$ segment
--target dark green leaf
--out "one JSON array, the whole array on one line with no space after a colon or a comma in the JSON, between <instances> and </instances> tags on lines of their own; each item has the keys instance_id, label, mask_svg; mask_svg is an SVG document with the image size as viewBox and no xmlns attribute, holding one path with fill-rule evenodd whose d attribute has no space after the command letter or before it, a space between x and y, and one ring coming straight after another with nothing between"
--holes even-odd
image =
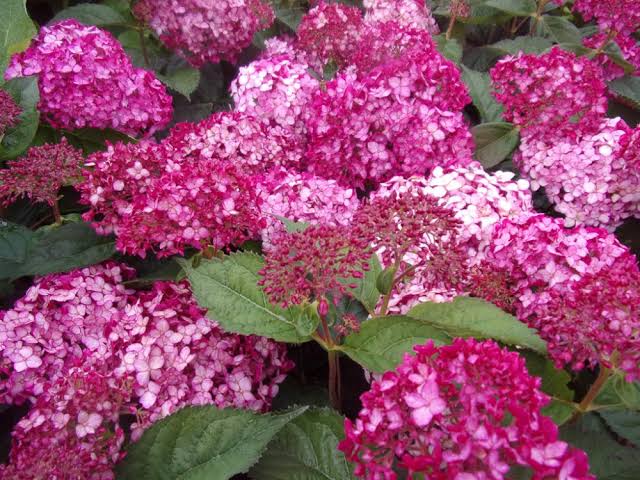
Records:
<instances>
[{"instance_id":1,"label":"dark green leaf","mask_svg":"<svg viewBox=\"0 0 640 480\"><path fill-rule=\"evenodd\" d=\"M68 139L69 143L83 150L87 154L93 153L97 151L101 151L106 150L106 142L116 143L117 142L128 143L135 142L136 139L118 131L108 129L102 130L91 128L84 128L72 131L64 131L63 134Z\"/></svg>"},{"instance_id":2,"label":"dark green leaf","mask_svg":"<svg viewBox=\"0 0 640 480\"><path fill-rule=\"evenodd\" d=\"M261 278L258 272L263 268L264 264L262 257L250 252L240 252L226 256L221 259L203 260L196 269L189 260L178 261L186 273L197 301L202 307L207 309L209 317L219 322L224 330L248 335L253 334L275 339L279 341L296 343L307 341L315 330L319 321L318 315L313 315L306 309L293 307L286 309L270 304L258 283Z\"/></svg>"},{"instance_id":3,"label":"dark green leaf","mask_svg":"<svg viewBox=\"0 0 640 480\"><path fill-rule=\"evenodd\" d=\"M157 75L160 80L173 90L190 99L191 94L196 90L200 81L200 72L195 68L185 65L164 75Z\"/></svg>"},{"instance_id":4,"label":"dark green leaf","mask_svg":"<svg viewBox=\"0 0 640 480\"><path fill-rule=\"evenodd\" d=\"M274 9L277 20L290 28L293 32L297 31L298 27L305 12L302 6L296 3L292 4L286 0L275 0L273 4Z\"/></svg>"},{"instance_id":5,"label":"dark green leaf","mask_svg":"<svg viewBox=\"0 0 640 480\"><path fill-rule=\"evenodd\" d=\"M628 75L609 82L609 89L618 97L640 111L640 77Z\"/></svg>"},{"instance_id":6,"label":"dark green leaf","mask_svg":"<svg viewBox=\"0 0 640 480\"><path fill-rule=\"evenodd\" d=\"M546 344L534 331L511 315L503 311L494 305L478 298L458 297L451 302L443 303L426 302L416 306L409 311L407 315L428 323L444 331L453 337L460 337L491 338L508 345L514 345L528 348L542 354L546 354Z\"/></svg>"},{"instance_id":7,"label":"dark green leaf","mask_svg":"<svg viewBox=\"0 0 640 480\"><path fill-rule=\"evenodd\" d=\"M212 406L186 407L156 423L144 433L141 439L130 446L124 461L118 465L117 478L123 480L227 480L235 474L244 473L257 462L267 445L276 434L291 421L306 411L306 406L278 414L258 414L247 410L219 409Z\"/></svg>"},{"instance_id":8,"label":"dark green leaf","mask_svg":"<svg viewBox=\"0 0 640 480\"><path fill-rule=\"evenodd\" d=\"M31 143L34 138L38 128L39 118L39 112L36 107L39 101L39 94L38 83L36 77L23 77L21 78L16 78L5 83L2 88L8 92L12 97L21 110L16 126L8 129L1 138L0 147L0 159L12 159L24 153Z\"/></svg>"},{"instance_id":9,"label":"dark green leaf","mask_svg":"<svg viewBox=\"0 0 640 480\"><path fill-rule=\"evenodd\" d=\"M250 476L256 480L349 480L354 478L352 472L353 467L345 458L344 454L337 449L338 444L344 437L344 419L333 410L313 408L308 410L286 425L269 444L266 451L259 461L250 471Z\"/></svg>"},{"instance_id":10,"label":"dark green leaf","mask_svg":"<svg viewBox=\"0 0 640 480\"><path fill-rule=\"evenodd\" d=\"M462 47L459 41L454 38L446 39L445 34L441 34L434 37L437 43L438 51L446 58L458 64L461 61L463 52Z\"/></svg>"},{"instance_id":11,"label":"dark green leaf","mask_svg":"<svg viewBox=\"0 0 640 480\"><path fill-rule=\"evenodd\" d=\"M464 53L464 64L475 70L482 71L487 71L496 63L498 59L506 55L514 55L520 52L527 53L542 53L554 44L549 40L541 37L521 36L514 39L506 39L487 46L473 48Z\"/></svg>"},{"instance_id":12,"label":"dark green leaf","mask_svg":"<svg viewBox=\"0 0 640 480\"><path fill-rule=\"evenodd\" d=\"M4 71L6 70L10 57L15 53L21 52L27 48L32 38L36 33L36 29L33 23L29 17L26 8L26 0L2 0L2 8L0 18L0 74L0 85L4 80Z\"/></svg>"},{"instance_id":13,"label":"dark green leaf","mask_svg":"<svg viewBox=\"0 0 640 480\"><path fill-rule=\"evenodd\" d=\"M369 264L369 269L364 272L363 278L354 278L347 281L344 283L351 284L355 284L357 288L349 288L349 293L363 304L369 313L374 313L380 297L380 293L376 286L377 279L382 270L377 254L373 254L370 259Z\"/></svg>"},{"instance_id":14,"label":"dark green leaf","mask_svg":"<svg viewBox=\"0 0 640 480\"><path fill-rule=\"evenodd\" d=\"M582 36L577 27L570 21L564 17L549 15L542 15L538 24L538 28L541 29L544 34L549 36L554 41L558 43L581 43Z\"/></svg>"},{"instance_id":15,"label":"dark green leaf","mask_svg":"<svg viewBox=\"0 0 640 480\"><path fill-rule=\"evenodd\" d=\"M472 70L462 64L462 78L468 88L474 104L480 114L483 123L494 122L502 121L502 107L494 98L491 92L491 80L489 74Z\"/></svg>"},{"instance_id":16,"label":"dark green leaf","mask_svg":"<svg viewBox=\"0 0 640 480\"><path fill-rule=\"evenodd\" d=\"M537 8L536 0L488 0L485 4L490 7L506 12L514 16L528 16L536 12Z\"/></svg>"},{"instance_id":17,"label":"dark green leaf","mask_svg":"<svg viewBox=\"0 0 640 480\"><path fill-rule=\"evenodd\" d=\"M394 369L402 359L404 353L412 352L413 346L424 343L431 338L437 344L447 343L450 339L443 331L419 319L402 316L387 316L383 317L375 317L362 323L359 332L347 336L339 349L365 368L375 372L383 372Z\"/></svg>"},{"instance_id":18,"label":"dark green leaf","mask_svg":"<svg viewBox=\"0 0 640 480\"><path fill-rule=\"evenodd\" d=\"M622 373L616 373L609 378L595 400L593 406L597 409L616 409L623 408L640 411L640 384L636 382L632 383L627 382Z\"/></svg>"},{"instance_id":19,"label":"dark green leaf","mask_svg":"<svg viewBox=\"0 0 640 480\"><path fill-rule=\"evenodd\" d=\"M619 436L633 443L636 447L640 447L640 412L636 411L622 410L604 410L599 413L609 427Z\"/></svg>"},{"instance_id":20,"label":"dark green leaf","mask_svg":"<svg viewBox=\"0 0 640 480\"><path fill-rule=\"evenodd\" d=\"M116 10L106 5L86 3L72 6L65 9L56 14L49 24L57 23L63 20L72 18L86 25L106 26L113 25L122 25L126 23L126 19Z\"/></svg>"},{"instance_id":21,"label":"dark green leaf","mask_svg":"<svg viewBox=\"0 0 640 480\"><path fill-rule=\"evenodd\" d=\"M278 393L272 402L272 410L280 410L299 405L305 405L321 407L330 407L330 402L328 389L324 386L313 384L303 384L293 376L289 375L282 384L279 385Z\"/></svg>"},{"instance_id":22,"label":"dark green leaf","mask_svg":"<svg viewBox=\"0 0 640 480\"><path fill-rule=\"evenodd\" d=\"M0 279L15 279L23 276L42 275L57 272L62 272L98 263L114 255L114 241L110 238L97 235L93 229L86 223L66 223L60 226L52 226L44 227L36 231L32 231L23 226L5 223L0 225Z\"/></svg>"},{"instance_id":23,"label":"dark green leaf","mask_svg":"<svg viewBox=\"0 0 640 480\"><path fill-rule=\"evenodd\" d=\"M473 135L476 147L475 156L478 161L486 168L490 168L497 165L508 157L518 145L519 137L519 130L514 124L503 122L493 122L478 125L472 128Z\"/></svg>"}]
</instances>

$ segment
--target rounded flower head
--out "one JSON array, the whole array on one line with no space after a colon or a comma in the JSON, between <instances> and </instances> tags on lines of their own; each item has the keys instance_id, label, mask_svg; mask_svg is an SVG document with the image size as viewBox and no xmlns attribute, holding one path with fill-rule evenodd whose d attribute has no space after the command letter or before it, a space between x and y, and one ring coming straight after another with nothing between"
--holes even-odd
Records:
<instances>
[{"instance_id":1,"label":"rounded flower head","mask_svg":"<svg viewBox=\"0 0 640 480\"><path fill-rule=\"evenodd\" d=\"M85 220L90 221L99 233L116 233L116 248L123 252L144 257L149 250L154 250L161 257L183 252L185 247L190 246L199 249L209 245L219 248L242 242L257 235L263 225L258 209L259 199L255 190L254 181L241 165L216 155L209 158L205 153L186 155L167 141L161 144L149 142L110 146L107 151L94 154L88 159L95 169L85 171L85 180L79 187L82 193L82 201L92 208L84 216Z\"/></svg>"},{"instance_id":2,"label":"rounded flower head","mask_svg":"<svg viewBox=\"0 0 640 480\"><path fill-rule=\"evenodd\" d=\"M358 47L363 22L361 12L357 7L334 3L329 4L322 1L303 16L297 31L298 46L314 59L321 67L330 61L334 61L338 65L345 66L350 63Z\"/></svg>"},{"instance_id":3,"label":"rounded flower head","mask_svg":"<svg viewBox=\"0 0 640 480\"><path fill-rule=\"evenodd\" d=\"M500 60L490 72L497 100L505 106L505 119L532 133L539 132L543 134L552 131L558 134L571 135L577 130L584 130L596 126L606 111L607 103L601 69L594 63L585 57L577 57L573 53L554 47L550 52L539 55L521 53L516 56L510 56Z\"/></svg>"},{"instance_id":4,"label":"rounded flower head","mask_svg":"<svg viewBox=\"0 0 640 480\"><path fill-rule=\"evenodd\" d=\"M424 30L434 35L439 34L439 28L429 9L422 0L364 0L365 14L364 18L366 22L382 22L393 21L401 25L406 27Z\"/></svg>"},{"instance_id":5,"label":"rounded flower head","mask_svg":"<svg viewBox=\"0 0 640 480\"><path fill-rule=\"evenodd\" d=\"M636 0L576 0L574 4L574 10L578 11L587 22L594 18L601 30L606 31L610 30L627 35L631 35L640 28L640 6Z\"/></svg>"},{"instance_id":6,"label":"rounded flower head","mask_svg":"<svg viewBox=\"0 0 640 480\"><path fill-rule=\"evenodd\" d=\"M291 221L334 226L341 225L349 225L360 204L355 192L352 188L344 188L334 180L326 180L306 173L278 172L274 177L265 181L258 187L260 195L263 199L262 212L265 217L266 225L262 232L263 248L268 249L279 242L279 237L287 231L280 218L285 218Z\"/></svg>"},{"instance_id":7,"label":"rounded flower head","mask_svg":"<svg viewBox=\"0 0 640 480\"><path fill-rule=\"evenodd\" d=\"M572 137L551 134L543 135L528 132L522 135L520 146L514 157L514 161L524 176L530 179L533 190L543 188L556 211L564 215L566 226L581 225L600 226L614 231L626 218L639 215L638 205L640 201L640 171L633 165L638 163L637 154L633 154L625 146L640 129L631 130L621 118L603 119L598 127L584 132L577 129Z\"/></svg>"},{"instance_id":8,"label":"rounded flower head","mask_svg":"<svg viewBox=\"0 0 640 480\"><path fill-rule=\"evenodd\" d=\"M46 121L56 128L62 128L71 130L88 127L103 129L110 128L130 135L149 134L161 129L170 121L172 114L172 100L162 83L151 72L134 67L118 41L109 33L92 26L85 26L74 20L65 20L51 26L43 28L27 50L13 56L5 75L6 79L33 75L37 75L40 93L39 109Z\"/></svg>"},{"instance_id":9,"label":"rounded flower head","mask_svg":"<svg viewBox=\"0 0 640 480\"><path fill-rule=\"evenodd\" d=\"M0 89L0 140L7 129L16 126L18 121L18 117L21 113L21 109L15 102L11 96L4 90Z\"/></svg>"},{"instance_id":10,"label":"rounded flower head","mask_svg":"<svg viewBox=\"0 0 640 480\"><path fill-rule=\"evenodd\" d=\"M8 205L24 195L34 202L43 202L53 206L58 198L58 192L62 186L81 178L83 159L82 152L68 144L64 137L59 144L47 144L30 148L23 158L8 163L8 169L0 170L0 205Z\"/></svg>"},{"instance_id":11,"label":"rounded flower head","mask_svg":"<svg viewBox=\"0 0 640 480\"><path fill-rule=\"evenodd\" d=\"M176 51L194 66L199 67L208 62L217 63L222 60L235 63L242 50L249 46L254 35L258 31L268 27L274 20L274 12L267 2L260 0L138 0L134 8L134 13L151 27L168 48Z\"/></svg>"},{"instance_id":12,"label":"rounded flower head","mask_svg":"<svg viewBox=\"0 0 640 480\"><path fill-rule=\"evenodd\" d=\"M540 390L540 379L530 376L520 354L499 347L495 342L455 339L452 345L437 347L431 343L415 347L416 356L406 355L401 365L372 383L371 389L361 396L363 408L355 422L345 420L346 439L338 446L356 466L355 474L363 478L393 480L399 479L398 470L435 480L468 480L504 478L512 467L520 465L530 469L535 480L557 478L596 479L588 473L588 460L584 453L559 440L557 428L550 418L539 413L549 400Z\"/></svg>"}]
</instances>

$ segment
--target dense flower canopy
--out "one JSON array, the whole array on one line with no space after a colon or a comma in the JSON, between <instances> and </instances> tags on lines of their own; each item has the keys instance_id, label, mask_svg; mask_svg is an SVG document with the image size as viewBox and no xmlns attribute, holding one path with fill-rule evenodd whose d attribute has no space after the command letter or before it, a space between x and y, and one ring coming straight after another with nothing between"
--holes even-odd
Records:
<instances>
[{"instance_id":1,"label":"dense flower canopy","mask_svg":"<svg viewBox=\"0 0 640 480\"><path fill-rule=\"evenodd\" d=\"M0 136L4 135L6 130L16 125L21 111L20 107L15 102L11 96L4 90L0 89Z\"/></svg>"},{"instance_id":2,"label":"dense flower canopy","mask_svg":"<svg viewBox=\"0 0 640 480\"><path fill-rule=\"evenodd\" d=\"M65 20L51 26L43 27L28 49L12 57L10 65L5 74L6 79L33 75L37 75L41 95L39 109L47 121L54 127L72 130L87 127L103 129L110 128L134 136L150 134L166 126L172 116L172 101L165 88L152 72L134 67L122 46L110 33L92 26L85 26L74 20Z\"/></svg>"}]
</instances>

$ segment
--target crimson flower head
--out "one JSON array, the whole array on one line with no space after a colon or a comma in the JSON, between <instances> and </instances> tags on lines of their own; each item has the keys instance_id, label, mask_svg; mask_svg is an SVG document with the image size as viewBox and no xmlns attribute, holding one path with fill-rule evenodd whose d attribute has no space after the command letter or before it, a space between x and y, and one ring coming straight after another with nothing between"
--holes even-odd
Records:
<instances>
[{"instance_id":1,"label":"crimson flower head","mask_svg":"<svg viewBox=\"0 0 640 480\"><path fill-rule=\"evenodd\" d=\"M59 144L47 144L30 148L24 157L8 163L8 169L0 170L0 205L9 205L24 195L34 202L42 202L53 206L57 200L58 192L62 186L80 178L83 161L82 152L68 144L64 137Z\"/></svg>"},{"instance_id":2,"label":"crimson flower head","mask_svg":"<svg viewBox=\"0 0 640 480\"><path fill-rule=\"evenodd\" d=\"M313 225L301 232L289 233L280 236L276 243L266 256L260 283L272 302L280 304L284 307L309 301L326 299L327 294L347 292L350 279L362 277L362 272L368 268L368 262L372 253L369 249L366 241L353 235L350 227L341 226Z\"/></svg>"},{"instance_id":3,"label":"crimson flower head","mask_svg":"<svg viewBox=\"0 0 640 480\"><path fill-rule=\"evenodd\" d=\"M627 35L631 35L640 28L640 4L635 0L576 0L574 4L574 10L579 12L586 21L595 19L601 30L605 31L610 30Z\"/></svg>"},{"instance_id":4,"label":"crimson flower head","mask_svg":"<svg viewBox=\"0 0 640 480\"><path fill-rule=\"evenodd\" d=\"M6 91L0 89L0 139L7 129L17 125L17 119L21 112L20 108Z\"/></svg>"},{"instance_id":5,"label":"crimson flower head","mask_svg":"<svg viewBox=\"0 0 640 480\"><path fill-rule=\"evenodd\" d=\"M363 407L355 421L345 420L346 439L338 446L356 466L355 475L369 479L397 480L399 470L408 472L406 478L427 478L431 480L469 480L505 478L512 467L520 465L531 469L535 480L566 479L595 480L588 472L588 459L584 453L559 440L557 427L550 418L543 416L539 410L548 403L548 397L540 392L540 379L529 375L523 358L519 354L500 347L494 341L479 341L471 339L456 339L451 345L436 347L431 341L425 345L415 347L415 356L407 354L399 367L373 382L370 390L361 396Z\"/></svg>"}]
</instances>

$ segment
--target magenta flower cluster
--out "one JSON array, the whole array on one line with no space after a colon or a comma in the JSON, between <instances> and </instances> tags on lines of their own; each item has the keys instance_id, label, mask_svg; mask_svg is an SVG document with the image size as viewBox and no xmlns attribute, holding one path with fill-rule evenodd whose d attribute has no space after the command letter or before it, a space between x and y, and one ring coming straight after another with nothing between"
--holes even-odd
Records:
<instances>
[{"instance_id":1,"label":"magenta flower cluster","mask_svg":"<svg viewBox=\"0 0 640 480\"><path fill-rule=\"evenodd\" d=\"M193 65L198 67L208 62L216 63L223 59L234 64L242 50L249 46L255 33L270 26L274 19L274 13L270 5L265 0L137 0L133 12L151 27L167 47L178 52Z\"/></svg>"},{"instance_id":2,"label":"magenta flower cluster","mask_svg":"<svg viewBox=\"0 0 640 480\"><path fill-rule=\"evenodd\" d=\"M123 435L117 424L121 414L136 415L131 432L135 441L150 424L184 406L209 404L262 411L267 410L292 364L286 357L286 347L265 338L224 333L216 323L206 318L204 310L195 303L187 286L182 283L156 282L149 291L135 292L122 283L134 277L135 272L127 266L109 263L61 274L39 278L14 308L3 313L0 325L0 363L5 374L0 382L2 403L36 402L29 415L16 428L9 472L32 462L27 471L43 471L52 466L85 473L74 478L113 478L108 474L118 458ZM50 453L35 462L34 449L43 449ZM62 463L54 456L63 454L65 459Z\"/></svg>"},{"instance_id":3,"label":"magenta flower cluster","mask_svg":"<svg viewBox=\"0 0 640 480\"><path fill-rule=\"evenodd\" d=\"M355 475L369 479L397 480L397 467L407 471L408 478L427 478L437 480L478 480L504 478L513 466L524 466L531 470L533 480L556 479L596 479L588 473L588 461L584 452L574 449L558 438L558 429L551 419L539 413L549 400L540 390L540 379L529 375L523 358L491 341L455 339L452 345L437 347L431 342L415 348L415 356L406 354L401 365L372 383L371 389L361 396L363 407L355 421L345 420L346 439L338 446L356 466Z\"/></svg>"},{"instance_id":4,"label":"magenta flower cluster","mask_svg":"<svg viewBox=\"0 0 640 480\"><path fill-rule=\"evenodd\" d=\"M110 33L92 26L85 26L74 20L65 20L49 27L43 27L27 50L13 56L5 75L6 79L37 75L40 94L40 102L38 108L46 121L56 128L72 130L88 127L103 129L109 128L134 136L149 135L167 125L173 113L172 101L164 86L152 72L134 67L122 46Z\"/></svg>"},{"instance_id":5,"label":"magenta flower cluster","mask_svg":"<svg viewBox=\"0 0 640 480\"><path fill-rule=\"evenodd\" d=\"M0 89L0 141L7 129L14 127L18 123L18 118L21 113L21 108L17 105L12 97L4 90Z\"/></svg>"}]
</instances>

